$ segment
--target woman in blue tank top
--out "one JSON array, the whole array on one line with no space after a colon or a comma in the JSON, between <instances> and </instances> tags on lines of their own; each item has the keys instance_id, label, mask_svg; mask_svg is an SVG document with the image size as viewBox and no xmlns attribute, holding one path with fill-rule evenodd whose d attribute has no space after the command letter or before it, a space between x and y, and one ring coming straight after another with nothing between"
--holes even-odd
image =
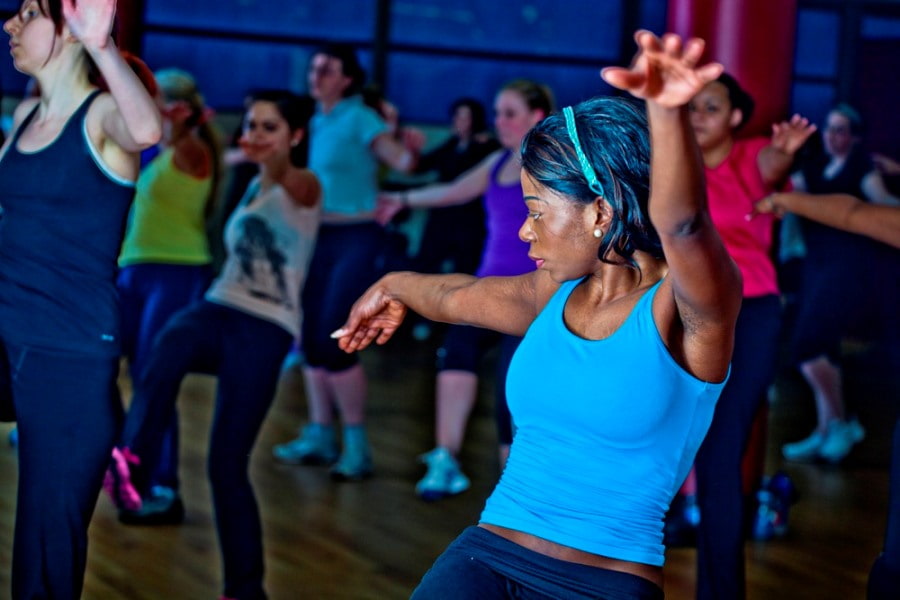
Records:
<instances>
[{"instance_id":1,"label":"woman in blue tank top","mask_svg":"<svg viewBox=\"0 0 900 600\"><path fill-rule=\"evenodd\" d=\"M510 409L517 427L507 466L476 527L468 528L438 559L413 594L413 598L511 598L526 593L555 598L662 598L662 522L669 503L680 485L709 426L716 400L727 378L742 290L740 275L711 222L706 202L702 168L685 106L698 91L722 72L719 64L696 67L705 44L641 31L635 36L640 49L630 68L608 68L602 73L609 84L647 101L646 111L622 98L597 98L550 116L531 130L522 143L522 184L527 215L518 232L538 270L512 278L394 273L381 278L355 305L345 325L333 334L348 353L391 338L408 308L437 321L463 322L524 337L512 361L507 382Z\"/></svg>"},{"instance_id":2,"label":"woman in blue tank top","mask_svg":"<svg viewBox=\"0 0 900 600\"><path fill-rule=\"evenodd\" d=\"M17 419L20 436L18 497L12 565L12 597L68 599L80 596L86 559L87 531L119 422L121 407L115 387L119 354L118 307L115 289L116 260L138 170L139 152L157 142L161 134L160 118L153 100L110 39L115 7L114 0L80 0L76 3L58 0L27 0L4 25L16 69L36 79L41 95L24 100L13 113L13 132L0 153L0 406L4 417ZM109 92L102 92L93 82L102 79Z\"/></svg>"}]
</instances>

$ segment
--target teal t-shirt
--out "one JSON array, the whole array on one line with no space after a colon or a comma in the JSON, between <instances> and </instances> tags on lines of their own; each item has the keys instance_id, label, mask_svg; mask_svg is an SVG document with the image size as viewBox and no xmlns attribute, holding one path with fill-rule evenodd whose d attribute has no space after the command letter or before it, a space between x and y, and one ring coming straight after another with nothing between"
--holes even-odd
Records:
<instances>
[{"instance_id":1,"label":"teal t-shirt","mask_svg":"<svg viewBox=\"0 0 900 600\"><path fill-rule=\"evenodd\" d=\"M309 166L321 183L323 191L323 212L326 217L330 214L351 219L358 216L361 221L371 219L376 203L378 191L378 162L370 147L375 138L388 130L386 123L373 109L363 103L362 96L356 95L340 100L327 115L319 110L312 119L310 125L310 149Z\"/></svg>"},{"instance_id":2,"label":"teal t-shirt","mask_svg":"<svg viewBox=\"0 0 900 600\"><path fill-rule=\"evenodd\" d=\"M685 478L711 422L714 408L724 384L699 381L674 361L659 334L650 310L659 282L641 297L630 315L614 334L602 340L586 340L567 330L563 315L566 302L579 280L564 283L529 328L513 358L507 376L507 397L516 431L507 465L481 516L481 522L522 531L556 543L611 558L659 566L664 563L663 518L671 500Z\"/></svg>"}]
</instances>

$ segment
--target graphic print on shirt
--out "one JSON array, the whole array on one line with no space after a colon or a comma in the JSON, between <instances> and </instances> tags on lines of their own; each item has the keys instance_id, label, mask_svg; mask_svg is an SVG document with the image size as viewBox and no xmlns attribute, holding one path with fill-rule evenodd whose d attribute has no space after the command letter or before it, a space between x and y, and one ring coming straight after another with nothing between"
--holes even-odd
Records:
<instances>
[{"instance_id":1,"label":"graphic print on shirt","mask_svg":"<svg viewBox=\"0 0 900 600\"><path fill-rule=\"evenodd\" d=\"M240 236L235 246L235 253L238 258L240 269L239 283L243 284L251 296L293 309L293 303L287 292L287 287L284 274L284 267L288 259L276 246L276 235L266 222L258 216L247 215L240 222Z\"/></svg>"}]
</instances>

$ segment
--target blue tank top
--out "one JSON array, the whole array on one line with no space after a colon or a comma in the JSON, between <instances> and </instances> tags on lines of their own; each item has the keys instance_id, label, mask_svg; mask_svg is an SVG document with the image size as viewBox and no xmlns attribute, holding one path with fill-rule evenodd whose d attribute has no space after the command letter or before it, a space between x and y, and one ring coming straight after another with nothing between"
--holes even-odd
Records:
<instances>
[{"instance_id":1,"label":"blue tank top","mask_svg":"<svg viewBox=\"0 0 900 600\"><path fill-rule=\"evenodd\" d=\"M604 340L586 340L571 333L564 323L564 306L579 280L564 283L530 327L513 357L507 377L507 397L516 431L507 465L481 516L481 522L522 531L556 543L611 558L659 566L664 563L663 519L670 501L685 478L712 419L714 407L724 383L706 383L692 376L674 361L659 335L650 308L659 283L643 294L621 327Z\"/></svg>"},{"instance_id":2,"label":"blue tank top","mask_svg":"<svg viewBox=\"0 0 900 600\"><path fill-rule=\"evenodd\" d=\"M488 186L484 195L484 202L487 221L487 236L480 266L476 273L478 277L497 276L516 276L534 270L535 265L528 257L529 245L519 239L518 233L527 213L523 200L523 193L520 183L505 185L498 183L499 170L513 154L507 150L495 164L490 174Z\"/></svg>"},{"instance_id":3,"label":"blue tank top","mask_svg":"<svg viewBox=\"0 0 900 600\"><path fill-rule=\"evenodd\" d=\"M94 91L71 116L55 140L37 152L20 152L17 147L21 134L33 119L38 107L31 112L15 133L0 162L0 335L10 341L43 349L115 357L119 352L119 311L115 284L116 264L135 184L110 173L89 141L85 119L88 108L99 92Z\"/></svg>"}]
</instances>

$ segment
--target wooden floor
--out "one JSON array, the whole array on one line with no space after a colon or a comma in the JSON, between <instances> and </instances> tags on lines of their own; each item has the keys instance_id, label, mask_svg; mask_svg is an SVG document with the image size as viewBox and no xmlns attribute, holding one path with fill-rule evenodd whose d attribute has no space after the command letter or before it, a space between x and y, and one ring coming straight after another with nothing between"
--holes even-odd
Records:
<instances>
[{"instance_id":1,"label":"wooden floor","mask_svg":"<svg viewBox=\"0 0 900 600\"><path fill-rule=\"evenodd\" d=\"M370 431L376 460L377 476L363 483L337 484L330 481L324 468L280 466L269 457L272 445L292 437L306 413L299 373L286 370L277 399L252 458L252 472L264 519L268 588L272 600L314 599L333 600L386 600L406 598L422 574L451 539L465 526L474 523L497 476L494 433L490 417L491 385L485 382L462 461L474 484L464 495L438 503L426 504L413 497L413 484L422 473L415 457L432 446L434 344L401 337L384 348L365 352L364 361L371 378ZM783 464L776 451L784 441L800 438L811 430L814 418L808 392L793 375L780 378L771 408L768 473L783 467L794 478L801 495L790 516L790 533L782 540L747 543L749 597L753 599L842 600L863 598L868 568L881 547L885 516L889 435L900 396L900 377L874 349L861 348L851 358L846 381L869 435L841 467ZM184 441L181 470L188 517L179 527L138 528L119 525L109 500L101 496L93 523L84 599L213 600L220 594L220 568L203 465L213 379L193 375L184 382L180 403ZM10 548L15 495L15 449L0 449L0 598L8 597ZM669 600L693 599L694 550L674 548L667 553L666 590ZM0 428L4 440L7 425Z\"/></svg>"}]
</instances>

